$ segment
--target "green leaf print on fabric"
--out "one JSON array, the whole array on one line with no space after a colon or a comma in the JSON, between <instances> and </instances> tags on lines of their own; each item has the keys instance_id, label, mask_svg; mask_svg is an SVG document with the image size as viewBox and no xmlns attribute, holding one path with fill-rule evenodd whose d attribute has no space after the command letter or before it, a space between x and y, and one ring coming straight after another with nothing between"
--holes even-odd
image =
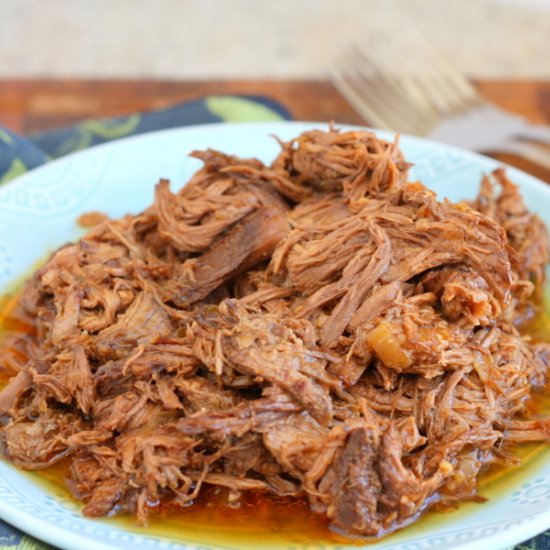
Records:
<instances>
[{"instance_id":1,"label":"green leaf print on fabric","mask_svg":"<svg viewBox=\"0 0 550 550\"><path fill-rule=\"evenodd\" d=\"M0 141L1 141L7 144L12 145L14 144L14 140L10 134L1 128L0 129Z\"/></svg>"},{"instance_id":2,"label":"green leaf print on fabric","mask_svg":"<svg viewBox=\"0 0 550 550\"><path fill-rule=\"evenodd\" d=\"M211 96L205 99L206 106L211 112L219 117L225 122L279 121L284 119L280 114L272 110L266 106L244 98L232 96Z\"/></svg>"},{"instance_id":3,"label":"green leaf print on fabric","mask_svg":"<svg viewBox=\"0 0 550 550\"><path fill-rule=\"evenodd\" d=\"M124 137L132 134L141 121L141 117L138 113L121 120L87 120L80 123L75 127L75 134L61 144L56 152L55 157L61 156L67 153L85 149L91 146L96 136L108 140Z\"/></svg>"},{"instance_id":4,"label":"green leaf print on fabric","mask_svg":"<svg viewBox=\"0 0 550 550\"><path fill-rule=\"evenodd\" d=\"M27 172L28 169L21 159L15 158L11 163L9 168L3 175L0 180L0 185L1 185Z\"/></svg>"}]
</instances>

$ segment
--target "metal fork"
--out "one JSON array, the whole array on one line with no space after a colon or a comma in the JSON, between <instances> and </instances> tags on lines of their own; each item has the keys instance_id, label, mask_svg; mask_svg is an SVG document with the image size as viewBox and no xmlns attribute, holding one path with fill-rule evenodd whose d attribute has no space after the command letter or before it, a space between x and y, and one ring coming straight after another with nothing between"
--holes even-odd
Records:
<instances>
[{"instance_id":1,"label":"metal fork","mask_svg":"<svg viewBox=\"0 0 550 550\"><path fill-rule=\"evenodd\" d=\"M352 46L330 69L330 78L335 86L365 120L379 128L428 137L435 140L482 152L507 152L519 155L550 169L550 149L520 140L530 140L550 144L550 126L532 125L522 117L505 111L487 102L465 78L435 49L419 30L411 28L405 31L377 33L371 36L365 47Z\"/></svg>"}]
</instances>

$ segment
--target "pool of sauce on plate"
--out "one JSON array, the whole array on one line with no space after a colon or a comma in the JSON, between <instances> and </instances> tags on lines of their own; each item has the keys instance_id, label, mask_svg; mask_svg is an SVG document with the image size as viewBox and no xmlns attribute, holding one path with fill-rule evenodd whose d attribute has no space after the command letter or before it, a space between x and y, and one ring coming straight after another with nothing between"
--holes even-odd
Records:
<instances>
[{"instance_id":1,"label":"pool of sauce on plate","mask_svg":"<svg viewBox=\"0 0 550 550\"><path fill-rule=\"evenodd\" d=\"M127 516L93 519L107 527L117 527L136 534L201 545L215 545L227 548L280 548L283 544L287 547L338 548L344 546L365 545L365 539L351 540L333 531L323 516L311 512L307 503L300 499L270 497L262 494L244 495L238 506L228 506L225 489L210 487L203 491L191 506L158 505L147 526L140 526L133 517ZM520 460L519 467L492 466L479 478L479 493L492 500L510 492L529 476L532 471L550 458L550 447L543 443L527 443L508 448ZM68 464L63 462L46 470L22 473L55 497L59 505L69 511L81 511L82 503L73 498L65 484ZM447 522L455 522L479 510L479 503L464 502L453 511L429 511L416 522L404 530L391 535L392 542L398 543L401 538L419 536ZM23 330L10 317L17 293L13 292L0 298L0 338L10 330ZM536 340L550 341L550 316L542 311L524 330ZM550 414L550 389L533 395L529 405L530 417L542 416ZM0 375L0 388L8 381Z\"/></svg>"},{"instance_id":2,"label":"pool of sauce on plate","mask_svg":"<svg viewBox=\"0 0 550 550\"><path fill-rule=\"evenodd\" d=\"M239 506L235 508L226 505L226 491L210 487L202 491L200 496L191 506L184 508L176 506L160 506L151 517L147 526L139 526L134 517L125 515L108 518L93 518L98 522L145 536L161 537L176 541L233 548L278 548L295 545L333 546L363 544L363 541L347 539L330 530L328 523L322 516L311 512L308 505L302 499L278 498L255 493L244 495ZM44 489L55 494L57 501L69 511L78 511L83 506L70 495L63 483L67 467L61 465L40 473L31 474Z\"/></svg>"}]
</instances>

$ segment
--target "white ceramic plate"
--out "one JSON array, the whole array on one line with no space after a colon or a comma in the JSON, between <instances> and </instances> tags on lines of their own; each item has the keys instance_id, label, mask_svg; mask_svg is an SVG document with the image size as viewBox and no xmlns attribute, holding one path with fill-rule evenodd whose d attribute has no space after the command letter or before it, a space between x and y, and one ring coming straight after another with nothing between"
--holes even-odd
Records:
<instances>
[{"instance_id":1,"label":"white ceramic plate","mask_svg":"<svg viewBox=\"0 0 550 550\"><path fill-rule=\"evenodd\" d=\"M241 156L254 156L268 163L279 149L271 134L287 140L308 129L327 125L306 123L258 123L209 125L158 132L115 142L72 155L35 170L0 188L0 293L48 253L62 244L80 236L74 220L83 212L97 210L116 216L139 211L151 203L154 185L160 177L171 179L174 187L181 186L200 165L199 161L185 157L192 150L210 147ZM0 461L0 517L30 534L62 548L99 550L107 548L201 549L284 548L289 550L336 549L334 545L322 541L286 540L270 536L261 541L220 534L213 545L208 530L197 528L171 532L165 536L107 520L89 520L82 517L77 506L60 491L49 491L31 474L22 473ZM524 468L507 475L506 482L488 483L481 492L491 499L485 504L464 504L457 513L435 514L375 544L365 545L370 550L475 549L482 548L486 550L509 547L550 527L550 453L540 449ZM455 200L475 196L481 175L498 166L495 161L475 154L412 137L403 137L401 143L408 160L416 164L411 174L442 195ZM522 188L527 204L550 224L550 187L511 167L508 173ZM380 132L383 137L392 138L391 134Z\"/></svg>"}]
</instances>

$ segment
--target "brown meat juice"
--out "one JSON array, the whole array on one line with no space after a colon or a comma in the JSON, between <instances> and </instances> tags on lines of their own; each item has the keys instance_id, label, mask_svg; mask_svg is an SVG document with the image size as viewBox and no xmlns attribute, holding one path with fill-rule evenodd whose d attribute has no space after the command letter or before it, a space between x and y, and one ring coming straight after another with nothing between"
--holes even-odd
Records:
<instances>
[{"instance_id":1,"label":"brown meat juice","mask_svg":"<svg viewBox=\"0 0 550 550\"><path fill-rule=\"evenodd\" d=\"M323 516L311 512L307 503L302 499L278 498L255 493L244 496L238 506L228 506L224 489L208 488L189 507L161 506L152 514L148 525L140 527L131 516L118 516L92 520L110 526L146 536L153 536L168 540L208 546L230 548L340 548L344 546L362 545L370 541L360 540L351 540L332 531ZM550 458L550 449L545 443L526 443L510 449L520 462L519 466L492 466L479 478L479 494L491 500L509 494ZM466 502L450 512L442 511L430 511L404 530L391 535L392 542L420 536L447 522L457 522L462 517L479 512L480 503ZM57 502L69 512L80 511L83 504L72 497L65 484L68 464L62 463L41 472L21 472L56 497ZM550 342L550 316L543 311L524 330L536 340ZM550 413L550 392L539 392L533 396L530 405L530 416L544 416ZM13 330L9 315L15 301L13 295L0 298L0 338L7 328ZM545 310L550 313L550 299L546 299ZM0 378L0 388L7 382Z\"/></svg>"}]
</instances>

